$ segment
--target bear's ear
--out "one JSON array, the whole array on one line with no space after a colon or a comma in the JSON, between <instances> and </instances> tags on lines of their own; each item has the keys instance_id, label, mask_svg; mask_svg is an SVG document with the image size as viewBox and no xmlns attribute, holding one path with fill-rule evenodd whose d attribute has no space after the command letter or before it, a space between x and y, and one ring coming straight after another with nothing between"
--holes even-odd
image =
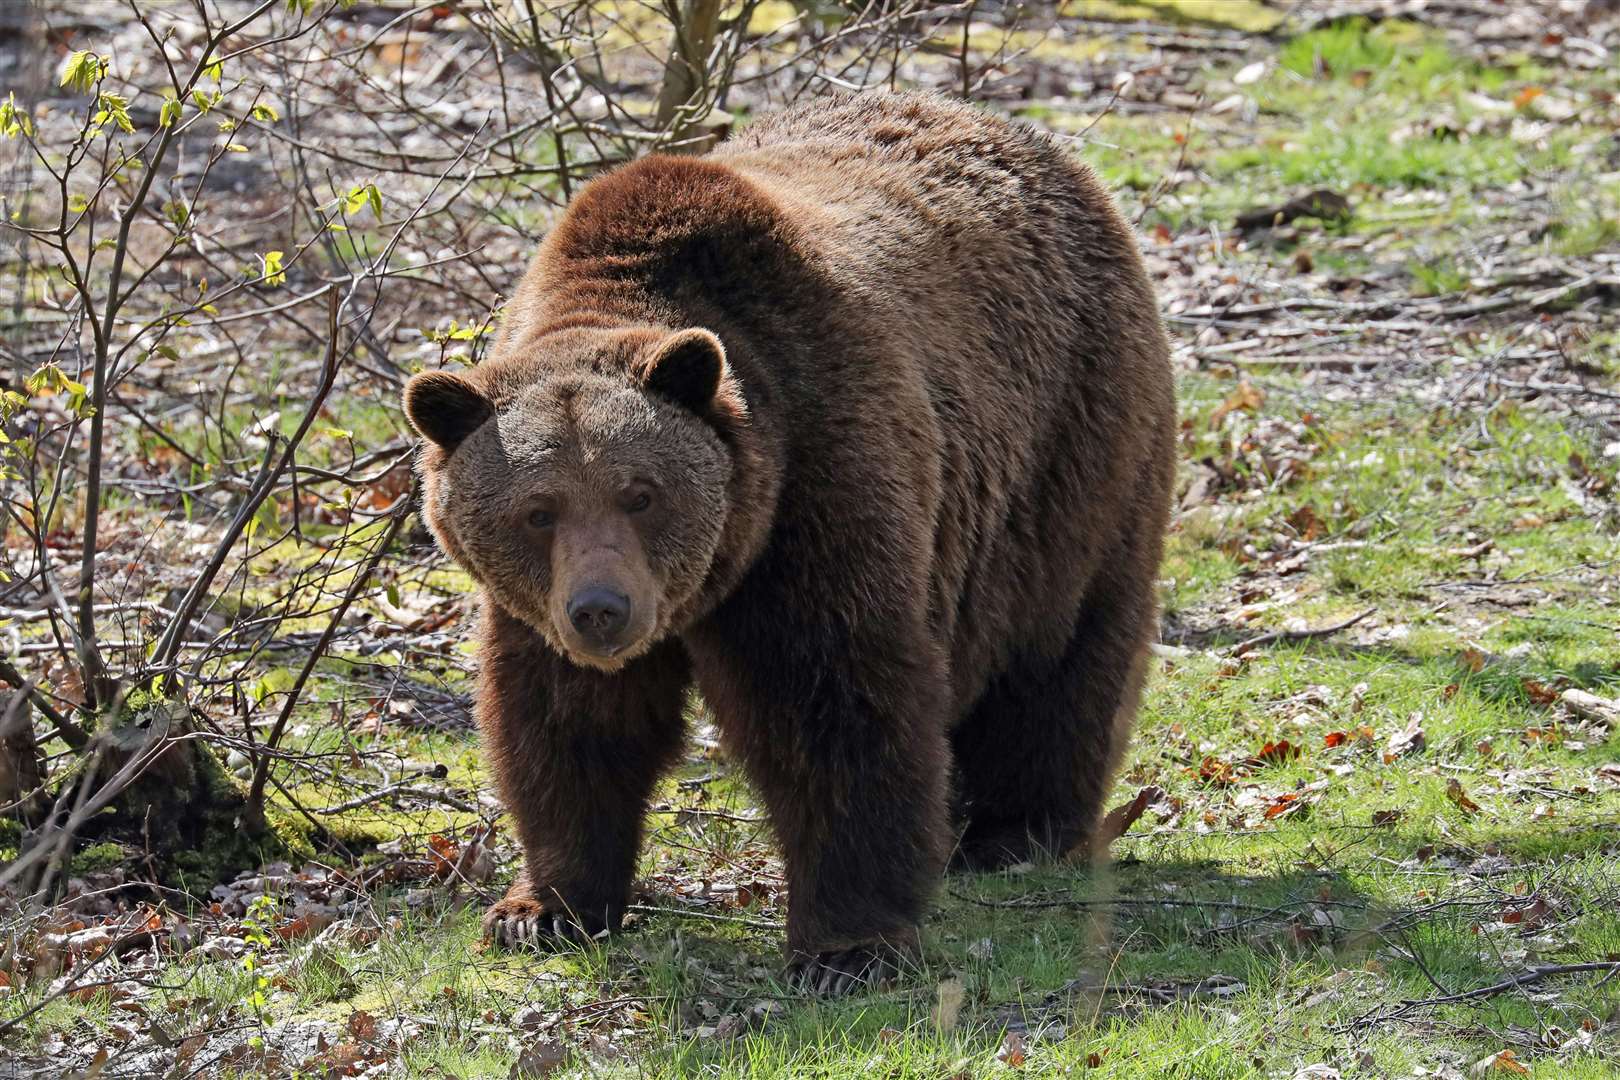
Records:
<instances>
[{"instance_id":1,"label":"bear's ear","mask_svg":"<svg viewBox=\"0 0 1620 1080\"><path fill-rule=\"evenodd\" d=\"M701 416L707 416L720 389L725 370L725 350L718 337L705 329L693 328L676 332L660 342L641 374L643 389L666 398Z\"/></svg>"},{"instance_id":2,"label":"bear's ear","mask_svg":"<svg viewBox=\"0 0 1620 1080\"><path fill-rule=\"evenodd\" d=\"M454 451L466 437L473 433L494 414L494 406L475 386L460 376L446 371L432 371L419 374L411 379L405 387L403 402L407 418L418 433L448 452Z\"/></svg>"}]
</instances>

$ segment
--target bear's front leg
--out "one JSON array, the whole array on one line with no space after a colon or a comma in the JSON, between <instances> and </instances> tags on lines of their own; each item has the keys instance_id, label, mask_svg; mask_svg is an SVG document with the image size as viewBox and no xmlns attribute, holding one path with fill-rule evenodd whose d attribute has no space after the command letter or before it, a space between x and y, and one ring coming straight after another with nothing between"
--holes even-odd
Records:
<instances>
[{"instance_id":1,"label":"bear's front leg","mask_svg":"<svg viewBox=\"0 0 1620 1080\"><path fill-rule=\"evenodd\" d=\"M524 851L524 865L505 898L488 909L484 921L485 935L499 946L547 945L564 940L583 940L618 928L626 906L640 844L646 803L659 776L677 758L683 739L682 709L689 670L680 643L665 643L612 675L583 669L558 656L534 631L490 605L485 617L477 716L487 754Z\"/></svg>"},{"instance_id":2,"label":"bear's front leg","mask_svg":"<svg viewBox=\"0 0 1620 1080\"><path fill-rule=\"evenodd\" d=\"M949 852L945 666L919 618L886 620L879 611L847 624L831 614L822 620L783 621L784 603L751 592L726 605L692 651L700 686L714 711L729 749L740 757L767 807L785 862L790 893L787 933L788 981L802 990L835 994L886 981L917 951L919 928Z\"/></svg>"}]
</instances>

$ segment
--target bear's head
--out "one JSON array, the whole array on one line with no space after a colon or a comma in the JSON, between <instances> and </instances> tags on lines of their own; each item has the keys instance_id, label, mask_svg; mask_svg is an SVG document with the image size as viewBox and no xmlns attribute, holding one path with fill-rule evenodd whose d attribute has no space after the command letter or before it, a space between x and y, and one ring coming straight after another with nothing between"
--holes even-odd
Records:
<instances>
[{"instance_id":1,"label":"bear's head","mask_svg":"<svg viewBox=\"0 0 1620 1080\"><path fill-rule=\"evenodd\" d=\"M405 415L427 442L422 455L426 519L444 549L480 583L494 602L541 633L552 646L576 664L614 672L689 620L720 546L728 514L732 456L725 434L744 416L718 337L704 329L560 335L521 362L495 361L467 373L427 372L410 379L404 394Z\"/></svg>"}]
</instances>

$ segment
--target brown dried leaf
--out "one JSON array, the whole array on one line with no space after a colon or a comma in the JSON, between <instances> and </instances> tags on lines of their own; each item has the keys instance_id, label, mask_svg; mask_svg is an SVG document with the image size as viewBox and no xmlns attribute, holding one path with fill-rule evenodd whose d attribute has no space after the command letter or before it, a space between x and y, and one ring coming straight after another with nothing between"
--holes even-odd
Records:
<instances>
[{"instance_id":1,"label":"brown dried leaf","mask_svg":"<svg viewBox=\"0 0 1620 1080\"><path fill-rule=\"evenodd\" d=\"M1446 794L1449 800L1465 812L1470 814L1479 813L1482 808L1469 797L1458 779L1452 778L1447 781Z\"/></svg>"},{"instance_id":2,"label":"brown dried leaf","mask_svg":"<svg viewBox=\"0 0 1620 1080\"><path fill-rule=\"evenodd\" d=\"M1010 1068L1022 1068L1026 1061L1026 1045L1025 1036L1019 1031L1008 1031L1005 1037L998 1058Z\"/></svg>"},{"instance_id":3,"label":"brown dried leaf","mask_svg":"<svg viewBox=\"0 0 1620 1080\"><path fill-rule=\"evenodd\" d=\"M1211 429L1218 429L1226 417L1234 411L1243 411L1254 412L1261 408L1265 399L1264 393L1247 380L1242 379L1235 390L1211 413L1209 424Z\"/></svg>"},{"instance_id":4,"label":"brown dried leaf","mask_svg":"<svg viewBox=\"0 0 1620 1080\"><path fill-rule=\"evenodd\" d=\"M568 1047L558 1040L547 1038L532 1044L523 1050L509 1072L509 1080L539 1080L568 1065L571 1056Z\"/></svg>"},{"instance_id":5,"label":"brown dried leaf","mask_svg":"<svg viewBox=\"0 0 1620 1080\"><path fill-rule=\"evenodd\" d=\"M349 1017L346 1023L346 1031L353 1038L367 1042L373 1042L377 1034L377 1026L375 1018L369 1013L363 1010L355 1010Z\"/></svg>"},{"instance_id":6,"label":"brown dried leaf","mask_svg":"<svg viewBox=\"0 0 1620 1080\"><path fill-rule=\"evenodd\" d=\"M1111 809L1106 815L1099 827L1098 836L1100 842L1105 846L1122 836L1142 815L1150 804L1164 798L1165 792L1161 787L1149 786L1141 789L1131 801Z\"/></svg>"},{"instance_id":7,"label":"brown dried leaf","mask_svg":"<svg viewBox=\"0 0 1620 1080\"><path fill-rule=\"evenodd\" d=\"M1517 1060L1515 1053L1510 1049L1505 1049L1477 1062L1470 1068L1470 1076L1481 1077L1493 1072L1499 1072L1517 1075L1529 1075L1530 1070Z\"/></svg>"},{"instance_id":8,"label":"brown dried leaf","mask_svg":"<svg viewBox=\"0 0 1620 1080\"><path fill-rule=\"evenodd\" d=\"M1386 764L1406 755L1422 752L1426 746L1426 737L1422 724L1424 715L1420 712L1414 712L1409 716L1406 728L1392 735L1387 744L1383 759Z\"/></svg>"},{"instance_id":9,"label":"brown dried leaf","mask_svg":"<svg viewBox=\"0 0 1620 1080\"><path fill-rule=\"evenodd\" d=\"M1535 705L1549 706L1559 701L1561 696L1559 691L1540 682L1525 677L1522 681L1522 686L1526 694Z\"/></svg>"}]
</instances>

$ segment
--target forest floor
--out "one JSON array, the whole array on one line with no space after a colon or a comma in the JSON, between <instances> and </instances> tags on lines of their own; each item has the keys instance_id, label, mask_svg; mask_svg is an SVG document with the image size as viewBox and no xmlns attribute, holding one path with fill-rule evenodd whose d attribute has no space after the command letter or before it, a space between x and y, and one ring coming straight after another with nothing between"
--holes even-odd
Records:
<instances>
[{"instance_id":1,"label":"forest floor","mask_svg":"<svg viewBox=\"0 0 1620 1080\"><path fill-rule=\"evenodd\" d=\"M1170 18L1190 5L1118 5L1126 21L1073 18L1020 44L1026 88L991 105L1072 138L1138 223L1175 341L1182 407L1182 482L1163 575L1165 630L1134 742L1112 801L1138 810L1104 867L1032 867L946 880L925 928L925 960L891 989L828 1002L791 994L777 982L786 886L755 802L705 735L698 703L689 758L657 795L635 912L621 937L558 955L506 954L479 947L478 914L516 868L466 720L466 653L404 650L329 660L300 745L329 755L392 753L391 794L345 812L367 845L348 860L328 852L144 907L92 899L122 853L80 855L76 914L51 937L65 960L101 964L89 985L52 999L48 980L0 988L0 1076L216 1074L725 1077L1374 1077L1540 1075L1593 1080L1620 1072L1620 258L1620 26L1552 23L1556 6L1498 5L1484 15L1436 3L1408 18L1226 26ZM388 597L456 644L468 636L471 606L444 566ZM1062 85L1115 69L1134 73L1130 91L1064 99ZM1272 23L1270 9L1235 1L1229 11ZM329 802L314 779L296 791Z\"/></svg>"}]
</instances>

